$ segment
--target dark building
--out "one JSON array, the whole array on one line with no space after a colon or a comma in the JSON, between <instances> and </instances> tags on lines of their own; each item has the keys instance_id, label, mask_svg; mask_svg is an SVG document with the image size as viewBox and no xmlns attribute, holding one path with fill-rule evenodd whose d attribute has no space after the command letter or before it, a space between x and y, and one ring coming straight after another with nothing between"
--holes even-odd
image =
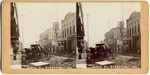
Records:
<instances>
[{"instance_id":1,"label":"dark building","mask_svg":"<svg viewBox=\"0 0 150 75\"><path fill-rule=\"evenodd\" d=\"M128 40L128 44L130 48L130 52L136 53L140 53L141 47L140 48L141 44L141 39L140 24L140 12L133 12L130 16L126 21L127 27L127 35L129 42Z\"/></svg>"},{"instance_id":2,"label":"dark building","mask_svg":"<svg viewBox=\"0 0 150 75\"><path fill-rule=\"evenodd\" d=\"M11 3L11 23L10 21L11 29L11 44L12 54L14 58L12 59L16 60L16 56L18 52L19 48L19 42L20 44L19 39L20 35L19 34L18 19L18 15L16 7L16 4L15 3Z\"/></svg>"},{"instance_id":3,"label":"dark building","mask_svg":"<svg viewBox=\"0 0 150 75\"><path fill-rule=\"evenodd\" d=\"M76 50L76 14L72 12L70 12L66 14L65 18L61 21L62 29L62 40L63 42L62 41L63 47L63 49L65 53L71 53L75 54Z\"/></svg>"},{"instance_id":4,"label":"dark building","mask_svg":"<svg viewBox=\"0 0 150 75\"><path fill-rule=\"evenodd\" d=\"M82 59L82 55L84 50L85 45L84 47L85 43L84 38L85 35L84 30L84 26L83 15L82 6L80 2L77 2L76 5L76 25L77 29L76 27L77 33L77 50L76 54L80 56L77 57L80 59Z\"/></svg>"}]
</instances>

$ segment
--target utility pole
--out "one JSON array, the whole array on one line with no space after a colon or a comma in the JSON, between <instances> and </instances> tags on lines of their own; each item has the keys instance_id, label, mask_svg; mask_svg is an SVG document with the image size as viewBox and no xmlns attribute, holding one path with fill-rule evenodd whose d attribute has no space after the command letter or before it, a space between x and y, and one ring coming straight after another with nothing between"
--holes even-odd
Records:
<instances>
[{"instance_id":1,"label":"utility pole","mask_svg":"<svg viewBox=\"0 0 150 75\"><path fill-rule=\"evenodd\" d=\"M86 14L87 16L87 36L88 48L89 46L89 15L91 14Z\"/></svg>"},{"instance_id":2,"label":"utility pole","mask_svg":"<svg viewBox=\"0 0 150 75\"><path fill-rule=\"evenodd\" d=\"M85 33L84 32L84 24L83 17L82 6L80 2L77 2L76 5L76 24L77 30L76 28L77 32L77 46L79 54L79 59L82 59L82 55L84 47L83 46Z\"/></svg>"},{"instance_id":3,"label":"utility pole","mask_svg":"<svg viewBox=\"0 0 150 75\"><path fill-rule=\"evenodd\" d=\"M122 4L122 23L120 24L123 24L124 27L124 21L123 16L124 18L123 7L123 1ZM123 35L122 29L120 30L121 34L121 40L122 38L122 33Z\"/></svg>"},{"instance_id":4,"label":"utility pole","mask_svg":"<svg viewBox=\"0 0 150 75\"><path fill-rule=\"evenodd\" d=\"M121 50L120 48L121 52L120 50L121 54L123 51L123 47L122 49L123 43L123 33L124 29L123 31L124 27L122 29L122 26L120 26L120 34L121 32L120 40L120 44L121 48L120 46ZM124 23L123 16L124 16L123 9L123 1L122 3L122 20L121 25L125 26L124 25Z\"/></svg>"},{"instance_id":5,"label":"utility pole","mask_svg":"<svg viewBox=\"0 0 150 75\"><path fill-rule=\"evenodd\" d=\"M57 23L58 21L58 0L57 2Z\"/></svg>"},{"instance_id":6,"label":"utility pole","mask_svg":"<svg viewBox=\"0 0 150 75\"><path fill-rule=\"evenodd\" d=\"M124 15L123 14L124 14L123 11L123 1L122 3L122 22L123 20Z\"/></svg>"},{"instance_id":7,"label":"utility pole","mask_svg":"<svg viewBox=\"0 0 150 75\"><path fill-rule=\"evenodd\" d=\"M24 21L23 17L26 16L23 14L19 16L21 16L22 17L22 46L24 49L24 36L23 38L24 32L24 26L23 19Z\"/></svg>"}]
</instances>

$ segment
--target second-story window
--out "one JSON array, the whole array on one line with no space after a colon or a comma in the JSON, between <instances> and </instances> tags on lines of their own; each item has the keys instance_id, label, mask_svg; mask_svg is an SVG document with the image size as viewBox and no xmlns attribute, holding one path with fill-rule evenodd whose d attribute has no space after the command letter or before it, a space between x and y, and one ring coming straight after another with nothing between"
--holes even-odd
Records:
<instances>
[{"instance_id":1,"label":"second-story window","mask_svg":"<svg viewBox=\"0 0 150 75\"><path fill-rule=\"evenodd\" d=\"M75 25L73 25L73 33L75 33Z\"/></svg>"},{"instance_id":2,"label":"second-story window","mask_svg":"<svg viewBox=\"0 0 150 75\"><path fill-rule=\"evenodd\" d=\"M132 35L134 32L134 27L132 27Z\"/></svg>"},{"instance_id":3,"label":"second-story window","mask_svg":"<svg viewBox=\"0 0 150 75\"><path fill-rule=\"evenodd\" d=\"M69 28L67 28L67 34L69 34Z\"/></svg>"},{"instance_id":4,"label":"second-story window","mask_svg":"<svg viewBox=\"0 0 150 75\"><path fill-rule=\"evenodd\" d=\"M132 29L130 27L130 38L132 35Z\"/></svg>"},{"instance_id":5,"label":"second-story window","mask_svg":"<svg viewBox=\"0 0 150 75\"><path fill-rule=\"evenodd\" d=\"M127 35L129 38L129 35L130 29L127 29Z\"/></svg>"},{"instance_id":6,"label":"second-story window","mask_svg":"<svg viewBox=\"0 0 150 75\"><path fill-rule=\"evenodd\" d=\"M70 25L70 35L72 33L72 29Z\"/></svg>"},{"instance_id":7,"label":"second-story window","mask_svg":"<svg viewBox=\"0 0 150 75\"><path fill-rule=\"evenodd\" d=\"M135 34L137 31L137 26L135 26Z\"/></svg>"},{"instance_id":8,"label":"second-story window","mask_svg":"<svg viewBox=\"0 0 150 75\"><path fill-rule=\"evenodd\" d=\"M65 32L65 38L66 36L66 28L65 30L64 34Z\"/></svg>"},{"instance_id":9,"label":"second-story window","mask_svg":"<svg viewBox=\"0 0 150 75\"><path fill-rule=\"evenodd\" d=\"M140 34L140 23L138 26L138 31Z\"/></svg>"},{"instance_id":10,"label":"second-story window","mask_svg":"<svg viewBox=\"0 0 150 75\"><path fill-rule=\"evenodd\" d=\"M63 37L63 29L61 33L62 35L62 39Z\"/></svg>"}]
</instances>

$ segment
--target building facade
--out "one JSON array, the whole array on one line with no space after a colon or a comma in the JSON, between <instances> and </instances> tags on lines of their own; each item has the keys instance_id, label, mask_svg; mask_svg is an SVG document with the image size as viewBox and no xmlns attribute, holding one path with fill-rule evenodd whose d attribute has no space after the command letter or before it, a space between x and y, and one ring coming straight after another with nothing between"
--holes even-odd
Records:
<instances>
[{"instance_id":1,"label":"building facade","mask_svg":"<svg viewBox=\"0 0 150 75\"><path fill-rule=\"evenodd\" d=\"M76 38L77 40L76 35L76 14L72 12L70 12L66 14L65 18L61 21L62 29L62 34L63 48L65 53L71 53L75 54L76 48Z\"/></svg>"},{"instance_id":2,"label":"building facade","mask_svg":"<svg viewBox=\"0 0 150 75\"><path fill-rule=\"evenodd\" d=\"M41 47L42 45L43 49L44 49L48 50L53 53L57 53L58 52L57 45L58 47L58 43L61 39L60 29L59 26L59 22L53 22L53 27L49 29L48 29L42 33L40 34L40 38L39 43Z\"/></svg>"},{"instance_id":3,"label":"building facade","mask_svg":"<svg viewBox=\"0 0 150 75\"><path fill-rule=\"evenodd\" d=\"M53 31L53 29L51 28L49 29L48 29L42 33L40 34L40 38L39 42L40 46L41 46L45 48L51 47L52 45Z\"/></svg>"},{"instance_id":4,"label":"building facade","mask_svg":"<svg viewBox=\"0 0 150 75\"><path fill-rule=\"evenodd\" d=\"M122 21L118 21L118 33L117 44L119 52L120 53L125 54L123 53L127 53L128 48L127 43L127 28L124 27L124 22Z\"/></svg>"},{"instance_id":5,"label":"building facade","mask_svg":"<svg viewBox=\"0 0 150 75\"><path fill-rule=\"evenodd\" d=\"M136 53L140 53L141 49L140 45L141 47L141 39L140 24L140 12L133 12L130 16L126 21L127 27L127 35L129 42L128 40L128 44L130 48L130 52Z\"/></svg>"},{"instance_id":6,"label":"building facade","mask_svg":"<svg viewBox=\"0 0 150 75\"><path fill-rule=\"evenodd\" d=\"M104 39L105 44L109 46L111 48L115 48L117 45L118 32L118 28L116 27L117 28L112 28L109 32L105 33L105 41Z\"/></svg>"},{"instance_id":7,"label":"building facade","mask_svg":"<svg viewBox=\"0 0 150 75\"><path fill-rule=\"evenodd\" d=\"M61 54L62 52L63 54L63 47L62 34L62 29L59 29L58 32L58 34L56 38L56 42L57 46L56 45L57 53Z\"/></svg>"},{"instance_id":8,"label":"building facade","mask_svg":"<svg viewBox=\"0 0 150 75\"><path fill-rule=\"evenodd\" d=\"M105 41L104 39L105 44L109 46L111 48L115 50L117 51L115 52L122 53L125 51L126 51L127 47L126 49L126 44L127 30L124 26L124 22L122 21L118 21L118 26L114 28L112 28L109 32L105 33Z\"/></svg>"}]
</instances>

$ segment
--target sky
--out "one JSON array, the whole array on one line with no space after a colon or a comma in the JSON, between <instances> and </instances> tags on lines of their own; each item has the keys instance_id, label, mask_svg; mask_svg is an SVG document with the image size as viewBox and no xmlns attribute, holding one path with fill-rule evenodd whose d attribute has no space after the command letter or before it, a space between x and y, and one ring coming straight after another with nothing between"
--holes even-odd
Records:
<instances>
[{"instance_id":1,"label":"sky","mask_svg":"<svg viewBox=\"0 0 150 75\"><path fill-rule=\"evenodd\" d=\"M87 3L82 3L83 12L84 16L84 21L85 33L86 37L85 35L85 40L87 40L88 35L87 31L87 27L89 27L89 46L94 47L96 43L99 43L104 40L104 34L113 28L117 27L117 21L121 21L122 19L122 13L123 15L123 19L125 24L124 25L126 28L126 18L127 20L133 11L139 11L140 13L140 3L136 2L122 2L124 3L120 2L105 2L97 3L91 2L93 3L89 3L85 2ZM85 14L91 14L88 17L88 25L87 22L87 15ZM123 11L123 13L121 12ZM123 10L122 9L123 7Z\"/></svg>"},{"instance_id":2,"label":"sky","mask_svg":"<svg viewBox=\"0 0 150 75\"><path fill-rule=\"evenodd\" d=\"M16 2L17 9L18 13L19 26L20 34L20 40L23 44L24 49L25 47L29 48L30 46L30 44L35 44L37 40L38 42L39 40L39 35L47 29L51 28L52 26L52 22L56 22L56 21L60 22L59 24L61 24L61 21L62 20L64 19L66 14L69 12L76 12L76 7L75 3L54 3L42 2L44 3L40 2L33 2L35 3L29 2ZM58 10L58 14L57 12ZM61 25L60 26L61 28Z\"/></svg>"},{"instance_id":3,"label":"sky","mask_svg":"<svg viewBox=\"0 0 150 75\"><path fill-rule=\"evenodd\" d=\"M30 44L33 44L37 42L35 41L39 41L39 35L47 29L51 28L52 26L52 22L54 22L58 21L61 25L61 20L63 20L65 16L68 12L76 12L76 7L75 3L57 3L45 2L41 3L37 2L31 3L33 2L18 2L16 3L17 7L19 23L20 34L21 34L20 40L23 44L23 47L30 47ZM82 5L84 19L85 37L86 42L87 40L87 35L89 35L89 46L95 46L95 43L99 43L102 40L104 40L104 34L110 30L112 28L116 27L117 25L117 21L123 20L122 19L122 5L123 7L123 17L124 23L128 17L129 19L129 17L133 11L140 11L140 3L136 2L129 2L131 3L123 2L124 3L118 2L103 2L97 3L93 2L89 3L90 2L83 2ZM90 14L88 18L89 32L89 34L87 34L87 15L85 14ZM125 25L126 27L126 22Z\"/></svg>"}]
</instances>

